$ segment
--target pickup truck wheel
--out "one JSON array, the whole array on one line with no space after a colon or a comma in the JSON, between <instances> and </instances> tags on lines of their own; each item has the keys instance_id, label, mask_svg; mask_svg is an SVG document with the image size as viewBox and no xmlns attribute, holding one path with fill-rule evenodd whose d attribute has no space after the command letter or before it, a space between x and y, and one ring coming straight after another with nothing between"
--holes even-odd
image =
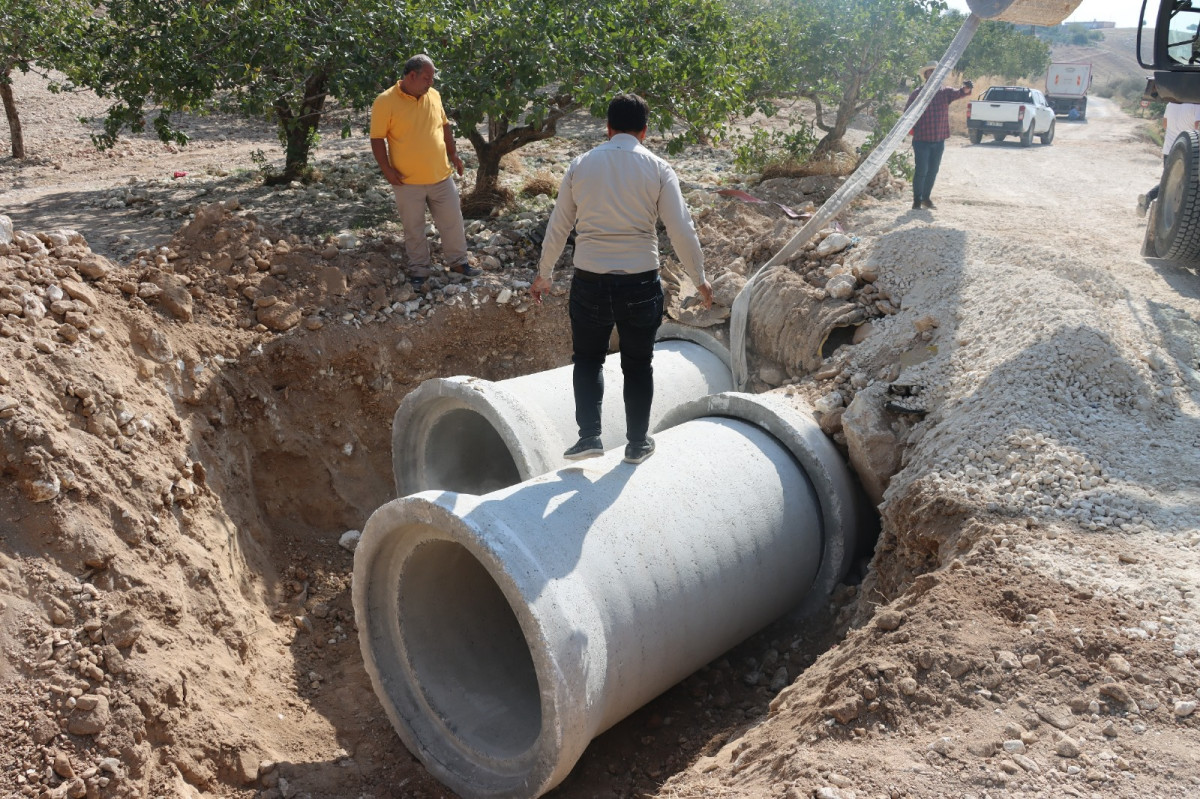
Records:
<instances>
[{"instance_id":1,"label":"pickup truck wheel","mask_svg":"<svg viewBox=\"0 0 1200 799\"><path fill-rule=\"evenodd\" d=\"M1043 145L1050 145L1053 140L1055 133L1055 121L1053 118L1046 133L1040 135L1040 140Z\"/></svg>"},{"instance_id":2,"label":"pickup truck wheel","mask_svg":"<svg viewBox=\"0 0 1200 799\"><path fill-rule=\"evenodd\" d=\"M1027 130L1023 131L1020 135L1020 143L1024 148L1032 145L1034 135L1033 134L1034 123L1032 119Z\"/></svg>"},{"instance_id":3,"label":"pickup truck wheel","mask_svg":"<svg viewBox=\"0 0 1200 799\"><path fill-rule=\"evenodd\" d=\"M980 144L982 139L982 132L977 129L972 129L968 131L968 137L971 144Z\"/></svg>"},{"instance_id":4,"label":"pickup truck wheel","mask_svg":"<svg viewBox=\"0 0 1200 799\"><path fill-rule=\"evenodd\" d=\"M1200 134L1193 130L1181 132L1170 149L1160 183L1155 241L1155 251L1158 257L1169 260L1194 262L1200 260Z\"/></svg>"},{"instance_id":5,"label":"pickup truck wheel","mask_svg":"<svg viewBox=\"0 0 1200 799\"><path fill-rule=\"evenodd\" d=\"M996 142L1002 142L1006 139L1006 134L1001 133L993 134L993 140Z\"/></svg>"}]
</instances>

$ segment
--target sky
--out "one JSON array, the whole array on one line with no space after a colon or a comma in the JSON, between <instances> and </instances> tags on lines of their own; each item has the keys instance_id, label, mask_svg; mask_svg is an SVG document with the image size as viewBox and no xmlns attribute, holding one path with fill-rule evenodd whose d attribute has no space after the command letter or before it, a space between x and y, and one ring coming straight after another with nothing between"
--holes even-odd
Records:
<instances>
[{"instance_id":1,"label":"sky","mask_svg":"<svg viewBox=\"0 0 1200 799\"><path fill-rule=\"evenodd\" d=\"M1141 6L1140 0L1082 0L1075 12L1065 21L1070 22L1077 22L1097 20L1115 22L1117 27L1131 28L1138 26ZM969 14L969 9L966 0L946 0L949 7ZM1157 10L1158 4L1152 0L1148 5Z\"/></svg>"}]
</instances>

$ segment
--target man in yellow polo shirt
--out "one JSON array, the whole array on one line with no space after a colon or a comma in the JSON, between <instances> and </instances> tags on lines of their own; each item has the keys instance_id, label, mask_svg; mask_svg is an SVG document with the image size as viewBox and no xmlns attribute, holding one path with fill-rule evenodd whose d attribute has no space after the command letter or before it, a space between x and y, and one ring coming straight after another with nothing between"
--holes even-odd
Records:
<instances>
[{"instance_id":1,"label":"man in yellow polo shirt","mask_svg":"<svg viewBox=\"0 0 1200 799\"><path fill-rule=\"evenodd\" d=\"M430 56L420 54L406 60L401 80L377 97L372 108L370 131L372 152L385 178L393 189L404 232L410 279L419 286L431 272L430 248L425 231L425 210L427 206L441 238L445 263L448 270L475 277L481 270L470 265L458 191L452 176L455 169L461 177L464 166L457 154L453 133L438 92L432 88L436 72Z\"/></svg>"}]
</instances>

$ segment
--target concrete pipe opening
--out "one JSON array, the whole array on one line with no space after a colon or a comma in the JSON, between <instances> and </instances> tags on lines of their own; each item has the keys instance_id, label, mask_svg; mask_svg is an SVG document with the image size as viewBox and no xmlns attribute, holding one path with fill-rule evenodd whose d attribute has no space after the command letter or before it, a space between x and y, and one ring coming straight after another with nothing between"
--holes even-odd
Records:
<instances>
[{"instance_id":1,"label":"concrete pipe opening","mask_svg":"<svg viewBox=\"0 0 1200 799\"><path fill-rule=\"evenodd\" d=\"M449 404L442 410L433 407L423 454L424 472L431 485L462 493L485 493L520 481L521 473L510 449L492 421L474 409Z\"/></svg>"},{"instance_id":2,"label":"concrete pipe opening","mask_svg":"<svg viewBox=\"0 0 1200 799\"><path fill-rule=\"evenodd\" d=\"M562 782L594 737L705 664L804 602L815 591L827 592L848 567L858 535L848 472L807 411L768 398L725 394L683 405L674 415L684 421L659 433L657 454L637 467L622 463L620 450L480 496L431 490L392 501L371 515L355 555L353 598L366 670L400 738L437 778L464 797L537 797Z\"/></svg>"},{"instance_id":3,"label":"concrete pipe opening","mask_svg":"<svg viewBox=\"0 0 1200 799\"><path fill-rule=\"evenodd\" d=\"M434 488L481 495L563 466L562 452L576 441L570 366L496 382L465 376L427 380L402 400L393 418L393 471L398 497ZM699 330L666 323L661 330L654 361L656 389L650 425L652 431L659 429L661 417L680 405L733 387L728 351L717 339ZM619 355L607 358L604 373L606 402L603 407L603 438L606 450L624 443L625 425Z\"/></svg>"},{"instance_id":4,"label":"concrete pipe opening","mask_svg":"<svg viewBox=\"0 0 1200 799\"><path fill-rule=\"evenodd\" d=\"M411 671L418 679L432 714L448 721L447 728L464 746L496 760L512 758L532 746L541 728L540 694L530 650L514 613L489 571L459 543L433 540L415 550L397 575L399 584L398 609L402 609L401 630Z\"/></svg>"}]
</instances>

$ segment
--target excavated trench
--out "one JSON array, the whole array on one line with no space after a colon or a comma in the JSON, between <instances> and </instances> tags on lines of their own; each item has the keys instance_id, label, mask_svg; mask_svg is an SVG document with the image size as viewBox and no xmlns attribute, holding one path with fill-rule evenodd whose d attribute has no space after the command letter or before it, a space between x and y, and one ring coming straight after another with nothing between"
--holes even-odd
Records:
<instances>
[{"instance_id":1,"label":"excavated trench","mask_svg":"<svg viewBox=\"0 0 1200 799\"><path fill-rule=\"evenodd\" d=\"M207 437L216 461L227 465L223 505L259 546L247 549L249 563L261 571L272 614L301 617L318 607L348 621L353 615L350 590L351 557L337 542L347 530L361 530L372 512L397 496L393 458L393 414L409 394L428 382L469 374L498 384L563 366L570 360L564 311L517 316L492 308L444 312L421 326L358 330L340 326L301 338L282 338L228 373L213 407L218 434ZM765 716L773 696L837 640L838 625L848 619L848 605L836 620L830 611L780 619L675 685L594 740L555 795L580 796L609 791L621 796L647 792L697 757L715 752L746 720ZM318 694L304 697L348 739L370 734L420 780L432 779L419 764L404 755L403 745L384 718L364 673L358 647L345 647L334 670L354 682L353 702L331 701ZM435 428L468 419L470 430L455 429L454 440L480 439L484 445L466 452L433 454L434 461L469 464L506 445L501 436L476 413L452 409L435 419ZM303 685L316 656L330 672L328 657L305 646L301 636L293 648L296 682ZM374 714L370 731L356 730L364 713ZM476 577L494 588L492 578L480 566ZM846 603L854 593L841 590L836 599ZM427 591L420 595L447 598L446 591ZM444 609L430 616L445 619L450 612ZM303 790L303 771L294 774Z\"/></svg>"}]
</instances>

